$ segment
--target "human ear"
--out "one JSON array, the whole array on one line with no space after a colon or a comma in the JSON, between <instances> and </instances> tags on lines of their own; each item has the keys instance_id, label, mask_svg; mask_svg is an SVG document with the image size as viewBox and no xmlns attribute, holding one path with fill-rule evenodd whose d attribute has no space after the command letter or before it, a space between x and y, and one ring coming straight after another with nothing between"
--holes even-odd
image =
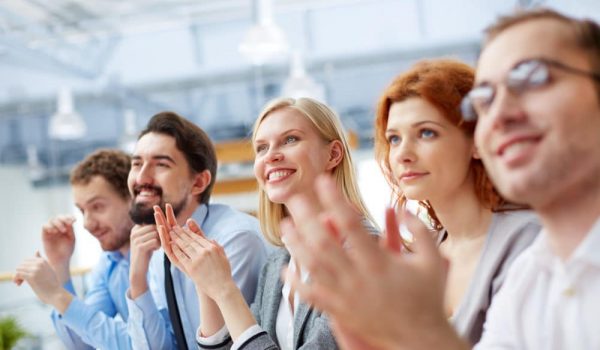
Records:
<instances>
[{"instance_id":1,"label":"human ear","mask_svg":"<svg viewBox=\"0 0 600 350\"><path fill-rule=\"evenodd\" d=\"M211 182L212 176L209 170L205 170L203 171L198 173L193 176L194 180L191 191L191 194L195 196L199 196L204 192Z\"/></svg>"},{"instance_id":2,"label":"human ear","mask_svg":"<svg viewBox=\"0 0 600 350\"><path fill-rule=\"evenodd\" d=\"M328 144L329 150L329 158L327 168L327 170L331 170L340 164L343 159L344 155L344 148L342 142L339 140L333 140Z\"/></svg>"}]
</instances>

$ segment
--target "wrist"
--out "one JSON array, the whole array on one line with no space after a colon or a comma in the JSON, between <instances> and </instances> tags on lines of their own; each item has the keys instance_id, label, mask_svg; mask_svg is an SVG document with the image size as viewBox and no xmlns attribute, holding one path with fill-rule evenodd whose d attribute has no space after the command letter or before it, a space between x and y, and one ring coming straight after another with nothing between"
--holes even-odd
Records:
<instances>
[{"instance_id":1,"label":"wrist","mask_svg":"<svg viewBox=\"0 0 600 350\"><path fill-rule=\"evenodd\" d=\"M148 289L148 285L145 274L142 276L135 274L132 273L130 280L129 295L131 299L135 299L146 292Z\"/></svg>"},{"instance_id":2,"label":"wrist","mask_svg":"<svg viewBox=\"0 0 600 350\"><path fill-rule=\"evenodd\" d=\"M61 289L55 292L51 298L50 303L62 316L66 311L73 299L73 296L63 288L59 288Z\"/></svg>"},{"instance_id":3,"label":"wrist","mask_svg":"<svg viewBox=\"0 0 600 350\"><path fill-rule=\"evenodd\" d=\"M206 295L211 298L220 306L228 303L232 300L238 297L241 293L241 292L233 280L230 280L220 286L219 290L216 291L215 295L211 296L212 295Z\"/></svg>"},{"instance_id":4,"label":"wrist","mask_svg":"<svg viewBox=\"0 0 600 350\"><path fill-rule=\"evenodd\" d=\"M68 281L71 279L70 268L70 262L68 261L64 263L56 265L51 265L56 274L57 278L62 286Z\"/></svg>"}]
</instances>

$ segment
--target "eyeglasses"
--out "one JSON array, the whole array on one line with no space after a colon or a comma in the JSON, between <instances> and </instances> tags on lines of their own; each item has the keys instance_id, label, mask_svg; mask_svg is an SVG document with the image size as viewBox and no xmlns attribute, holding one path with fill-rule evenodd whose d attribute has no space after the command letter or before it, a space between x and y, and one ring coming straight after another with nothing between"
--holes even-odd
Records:
<instances>
[{"instance_id":1,"label":"eyeglasses","mask_svg":"<svg viewBox=\"0 0 600 350\"><path fill-rule=\"evenodd\" d=\"M554 67L573 74L589 77L600 82L600 74L598 73L581 70L550 59L540 58L522 60L514 65L508 73L504 84L509 91L516 95L541 87L546 86L551 80L550 67ZM465 121L473 121L477 120L478 116L485 114L493 103L496 95L497 87L489 84L483 84L472 89L463 99L461 105L462 116Z\"/></svg>"}]
</instances>

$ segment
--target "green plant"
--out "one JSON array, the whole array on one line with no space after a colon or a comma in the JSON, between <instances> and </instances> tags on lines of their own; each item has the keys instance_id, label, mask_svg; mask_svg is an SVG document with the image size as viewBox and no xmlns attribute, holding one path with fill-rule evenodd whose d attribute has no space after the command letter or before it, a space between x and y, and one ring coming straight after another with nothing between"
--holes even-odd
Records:
<instances>
[{"instance_id":1,"label":"green plant","mask_svg":"<svg viewBox=\"0 0 600 350\"><path fill-rule=\"evenodd\" d=\"M0 319L0 350L8 350L12 349L15 344L22 338L28 336L28 334L17 321L13 316L7 316Z\"/></svg>"}]
</instances>

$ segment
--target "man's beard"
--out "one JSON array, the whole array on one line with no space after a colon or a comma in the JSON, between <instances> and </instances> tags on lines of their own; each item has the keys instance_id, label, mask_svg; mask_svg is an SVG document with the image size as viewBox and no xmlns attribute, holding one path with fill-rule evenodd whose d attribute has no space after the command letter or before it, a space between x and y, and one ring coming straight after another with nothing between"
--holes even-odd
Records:
<instances>
[{"instance_id":1,"label":"man's beard","mask_svg":"<svg viewBox=\"0 0 600 350\"><path fill-rule=\"evenodd\" d=\"M129 211L129 215L134 223L140 225L155 225L154 210L154 205L158 205L163 211L163 213L166 213L166 209L164 200L162 194L162 189L155 187L155 189L160 197L160 200L158 204L150 205L146 203L135 203L135 197L139 193L139 189L134 190L135 195L132 201L131 207ZM186 199L184 198L178 203L170 203L172 206L176 218L183 209L186 204Z\"/></svg>"}]
</instances>

